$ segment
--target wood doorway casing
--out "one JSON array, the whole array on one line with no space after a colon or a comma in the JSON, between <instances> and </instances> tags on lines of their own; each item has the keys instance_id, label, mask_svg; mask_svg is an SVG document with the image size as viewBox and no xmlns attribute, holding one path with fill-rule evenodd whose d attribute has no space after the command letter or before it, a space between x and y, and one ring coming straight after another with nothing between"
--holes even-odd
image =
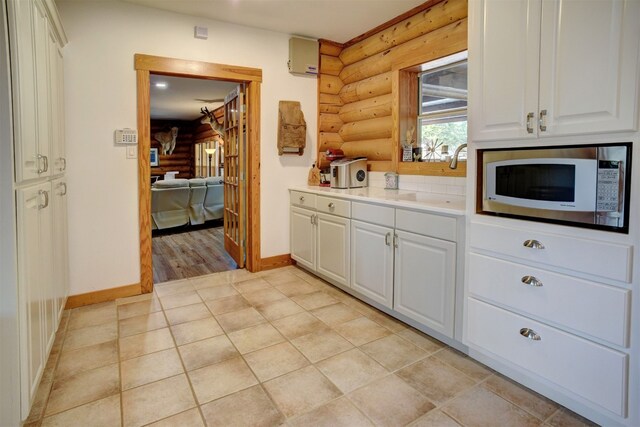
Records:
<instances>
[{"instance_id":1,"label":"wood doorway casing","mask_svg":"<svg viewBox=\"0 0 640 427\"><path fill-rule=\"evenodd\" d=\"M247 85L247 160L246 187L247 195L247 217L246 268L250 271L258 271L260 266L260 90L262 79L262 70L253 68L178 59L138 54L134 55L134 67L136 71L137 87L138 164L139 235L140 241L140 282L142 294L152 292L153 288L152 254L150 172L149 152L150 148L150 75L155 74L182 77L229 81L243 83Z\"/></svg>"}]
</instances>

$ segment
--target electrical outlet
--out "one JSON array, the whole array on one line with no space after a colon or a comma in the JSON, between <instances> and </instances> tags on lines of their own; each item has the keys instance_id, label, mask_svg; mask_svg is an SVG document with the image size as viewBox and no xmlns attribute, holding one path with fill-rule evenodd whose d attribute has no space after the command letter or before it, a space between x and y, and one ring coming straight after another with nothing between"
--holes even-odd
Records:
<instances>
[{"instance_id":1,"label":"electrical outlet","mask_svg":"<svg viewBox=\"0 0 640 427\"><path fill-rule=\"evenodd\" d=\"M126 149L126 158L129 159L136 159L137 157L137 149L138 149L137 145L133 145L131 146L127 146Z\"/></svg>"}]
</instances>

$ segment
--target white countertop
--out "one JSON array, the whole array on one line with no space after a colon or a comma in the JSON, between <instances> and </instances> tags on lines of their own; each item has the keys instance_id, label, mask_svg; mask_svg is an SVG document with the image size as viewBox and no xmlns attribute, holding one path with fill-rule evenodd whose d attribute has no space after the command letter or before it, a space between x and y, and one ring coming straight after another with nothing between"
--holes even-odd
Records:
<instances>
[{"instance_id":1,"label":"white countertop","mask_svg":"<svg viewBox=\"0 0 640 427\"><path fill-rule=\"evenodd\" d=\"M442 213L459 216L465 215L466 203L466 198L463 196L431 193L403 190L389 190L381 188L367 187L363 188L343 189L337 189L328 187L310 186L292 186L289 190L306 192L335 197L373 203L381 203L397 207L414 209Z\"/></svg>"}]
</instances>

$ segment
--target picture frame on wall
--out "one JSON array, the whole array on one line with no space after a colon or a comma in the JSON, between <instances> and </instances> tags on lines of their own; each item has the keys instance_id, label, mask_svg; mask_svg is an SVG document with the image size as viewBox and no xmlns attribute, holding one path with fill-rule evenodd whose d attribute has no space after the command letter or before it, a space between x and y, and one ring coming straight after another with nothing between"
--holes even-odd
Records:
<instances>
[{"instance_id":1,"label":"picture frame on wall","mask_svg":"<svg viewBox=\"0 0 640 427\"><path fill-rule=\"evenodd\" d=\"M155 167L159 166L159 149L157 148L151 148L150 151L150 165L151 167Z\"/></svg>"}]
</instances>

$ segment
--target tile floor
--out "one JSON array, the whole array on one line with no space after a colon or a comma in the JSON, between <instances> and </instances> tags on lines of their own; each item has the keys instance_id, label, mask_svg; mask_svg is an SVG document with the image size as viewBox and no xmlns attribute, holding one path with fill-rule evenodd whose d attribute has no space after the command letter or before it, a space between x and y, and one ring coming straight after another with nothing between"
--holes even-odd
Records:
<instances>
[{"instance_id":1,"label":"tile floor","mask_svg":"<svg viewBox=\"0 0 640 427\"><path fill-rule=\"evenodd\" d=\"M154 293L66 311L27 425L32 426L276 426L280 425L299 426L583 426L592 424L549 400L514 383L443 344L420 333L297 268L289 267L257 274L237 270L157 285Z\"/></svg>"}]
</instances>

